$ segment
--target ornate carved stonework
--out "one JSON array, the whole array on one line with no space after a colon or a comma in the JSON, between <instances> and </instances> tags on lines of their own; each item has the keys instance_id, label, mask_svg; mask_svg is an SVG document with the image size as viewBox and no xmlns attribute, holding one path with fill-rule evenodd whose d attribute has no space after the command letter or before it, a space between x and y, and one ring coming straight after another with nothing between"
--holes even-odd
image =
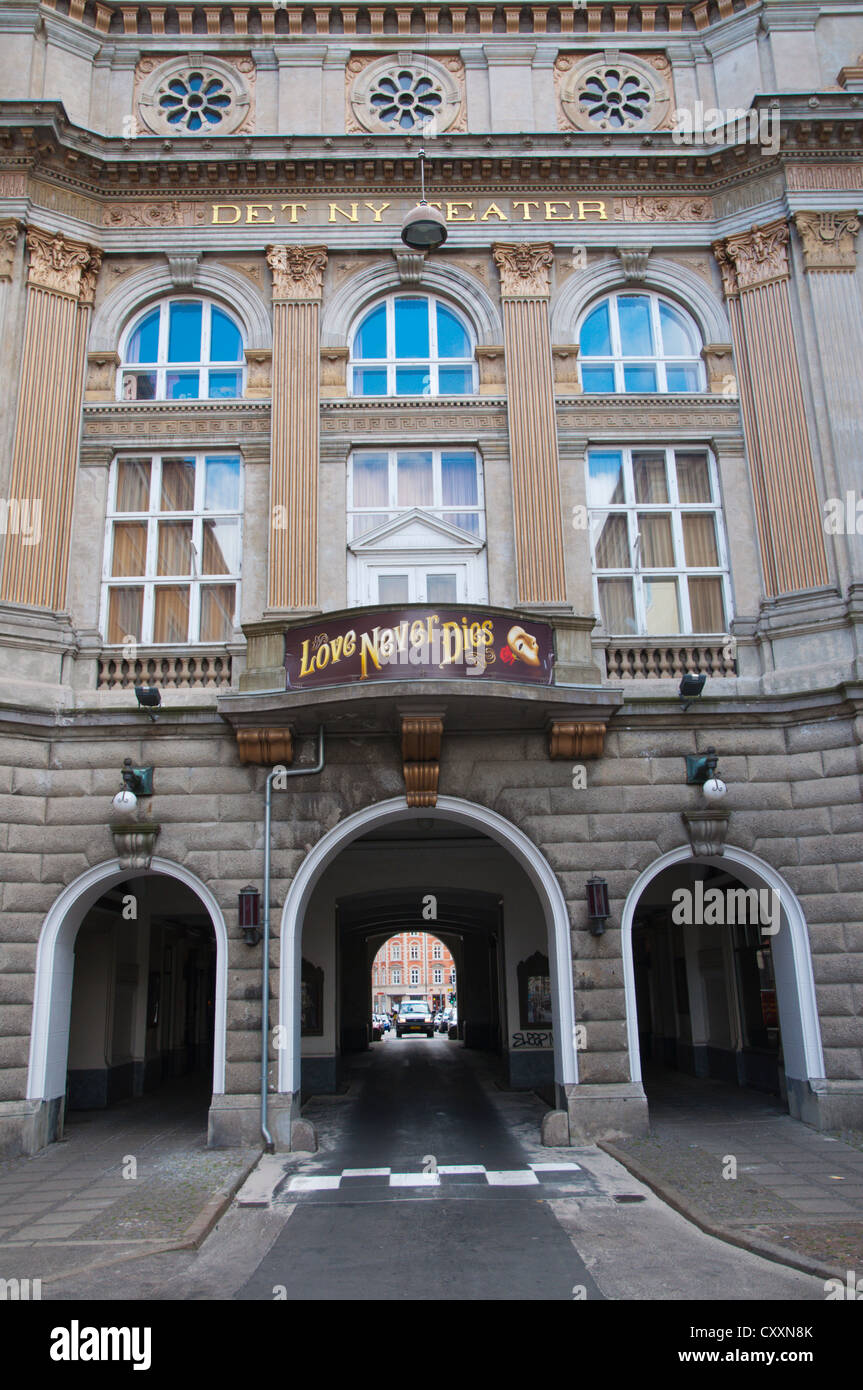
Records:
<instances>
[{"instance_id":1,"label":"ornate carved stonework","mask_svg":"<svg viewBox=\"0 0 863 1390\"><path fill-rule=\"evenodd\" d=\"M347 366L350 350L346 347L332 346L321 349L321 368L320 385L322 398L343 398L347 396Z\"/></svg>"},{"instance_id":2,"label":"ornate carved stonework","mask_svg":"<svg viewBox=\"0 0 863 1390\"><path fill-rule=\"evenodd\" d=\"M278 764L290 765L293 760L292 730L283 728L269 729L240 729L236 731L239 758L242 763L272 766Z\"/></svg>"},{"instance_id":3,"label":"ornate carved stonework","mask_svg":"<svg viewBox=\"0 0 863 1390\"><path fill-rule=\"evenodd\" d=\"M149 869L161 827L157 824L149 823L126 824L118 823L110 826L115 853L120 863L120 867L125 870L144 870Z\"/></svg>"},{"instance_id":4,"label":"ornate carved stonework","mask_svg":"<svg viewBox=\"0 0 863 1390\"><path fill-rule=\"evenodd\" d=\"M855 237L860 227L860 221L855 212L814 211L794 213L795 225L802 242L805 269L821 271L854 271L856 267L856 254Z\"/></svg>"},{"instance_id":5,"label":"ornate carved stonework","mask_svg":"<svg viewBox=\"0 0 863 1390\"><path fill-rule=\"evenodd\" d=\"M581 394L582 388L579 380L578 367L578 359L579 347L576 343L571 345L552 345L552 352L555 389L557 393L566 395Z\"/></svg>"},{"instance_id":6,"label":"ornate carved stonework","mask_svg":"<svg viewBox=\"0 0 863 1390\"><path fill-rule=\"evenodd\" d=\"M549 758L556 759L597 758L603 755L604 741L607 725L603 722L587 722L553 721L549 730Z\"/></svg>"},{"instance_id":7,"label":"ornate carved stonework","mask_svg":"<svg viewBox=\"0 0 863 1390\"><path fill-rule=\"evenodd\" d=\"M65 294L86 304L91 304L95 287L96 276L102 260L102 252L85 244L69 240L58 234L52 235L34 228L27 228L27 246L30 257L28 283L32 286Z\"/></svg>"},{"instance_id":8,"label":"ornate carved stonework","mask_svg":"<svg viewBox=\"0 0 863 1390\"><path fill-rule=\"evenodd\" d=\"M88 365L85 393L85 401L112 401L115 397L116 370L120 362L120 356L114 352L89 352L87 357Z\"/></svg>"},{"instance_id":9,"label":"ornate carved stonework","mask_svg":"<svg viewBox=\"0 0 863 1390\"><path fill-rule=\"evenodd\" d=\"M691 222L711 219L714 214L710 198L659 197L636 195L613 199L614 220L630 222L669 222L676 221Z\"/></svg>"},{"instance_id":10,"label":"ornate carved stonework","mask_svg":"<svg viewBox=\"0 0 863 1390\"><path fill-rule=\"evenodd\" d=\"M610 49L603 52L590 54L561 54L554 63L554 83L558 101L558 128L562 130L576 129L594 133L602 132L615 133L645 132L670 127L671 121L672 87L670 62L664 54L623 53Z\"/></svg>"},{"instance_id":11,"label":"ornate carved stonework","mask_svg":"<svg viewBox=\"0 0 863 1390\"><path fill-rule=\"evenodd\" d=\"M425 252L394 250L393 255L395 259L400 281L403 283L420 284L426 257Z\"/></svg>"},{"instance_id":12,"label":"ornate carved stonework","mask_svg":"<svg viewBox=\"0 0 863 1390\"><path fill-rule=\"evenodd\" d=\"M169 265L170 276L174 287L178 289L189 289L194 286L200 268L201 252L197 251L180 255L173 255L166 253Z\"/></svg>"},{"instance_id":13,"label":"ornate carved stonework","mask_svg":"<svg viewBox=\"0 0 863 1390\"><path fill-rule=\"evenodd\" d=\"M426 54L404 51L382 57L375 55L352 55L346 66L346 94L345 127L347 133L397 134L401 137L424 134L428 136L444 133L465 133L467 129L464 62L456 54L431 58Z\"/></svg>"},{"instance_id":14,"label":"ornate carved stonework","mask_svg":"<svg viewBox=\"0 0 863 1390\"><path fill-rule=\"evenodd\" d=\"M475 354L479 367L479 388L480 394L493 395L500 395L505 394L505 362L504 347L500 345L478 345L475 350Z\"/></svg>"},{"instance_id":15,"label":"ornate carved stonework","mask_svg":"<svg viewBox=\"0 0 863 1390\"><path fill-rule=\"evenodd\" d=\"M439 775L439 763L443 730L443 718L427 716L410 717L403 716L401 722L401 745L407 802L409 806L436 806Z\"/></svg>"},{"instance_id":16,"label":"ornate carved stonework","mask_svg":"<svg viewBox=\"0 0 863 1390\"><path fill-rule=\"evenodd\" d=\"M550 294L550 271L554 258L552 244L512 243L495 243L492 248L494 260L499 270L501 279L501 292L504 298L548 298Z\"/></svg>"},{"instance_id":17,"label":"ornate carved stonework","mask_svg":"<svg viewBox=\"0 0 863 1390\"><path fill-rule=\"evenodd\" d=\"M700 352L706 366L709 390L713 393L731 397L737 395L737 384L733 369L733 353L731 344L706 344Z\"/></svg>"},{"instance_id":18,"label":"ornate carved stonework","mask_svg":"<svg viewBox=\"0 0 863 1390\"><path fill-rule=\"evenodd\" d=\"M681 816L687 829L693 856L722 856L729 826L730 812L726 810L712 810L682 812Z\"/></svg>"},{"instance_id":19,"label":"ornate carved stonework","mask_svg":"<svg viewBox=\"0 0 863 1390\"><path fill-rule=\"evenodd\" d=\"M271 394L271 371L272 351L268 349L254 349L246 348L245 353L247 365L246 388L245 394L247 398L269 398Z\"/></svg>"},{"instance_id":20,"label":"ornate carved stonework","mask_svg":"<svg viewBox=\"0 0 863 1390\"><path fill-rule=\"evenodd\" d=\"M266 248L267 262L273 274L273 300L320 301L322 293L323 274L327 261L327 248L322 246L303 247L299 246L271 245Z\"/></svg>"},{"instance_id":21,"label":"ornate carved stonework","mask_svg":"<svg viewBox=\"0 0 863 1390\"><path fill-rule=\"evenodd\" d=\"M617 254L620 260L624 281L643 281L646 275L651 249L652 248L617 248Z\"/></svg>"},{"instance_id":22,"label":"ornate carved stonework","mask_svg":"<svg viewBox=\"0 0 863 1390\"><path fill-rule=\"evenodd\" d=\"M216 57L192 54L180 56L149 55L139 60L135 75L135 114L144 131L183 139L185 135L216 135L253 133L256 65L250 56Z\"/></svg>"},{"instance_id":23,"label":"ornate carved stonework","mask_svg":"<svg viewBox=\"0 0 863 1390\"><path fill-rule=\"evenodd\" d=\"M9 280L12 276L15 254L17 247L20 225L15 219L6 221L0 222L0 280Z\"/></svg>"},{"instance_id":24,"label":"ornate carved stonework","mask_svg":"<svg viewBox=\"0 0 863 1390\"><path fill-rule=\"evenodd\" d=\"M784 219L764 226L755 225L749 232L740 233L713 244L713 250L720 268L726 298L736 297L740 292L756 288L773 281L788 278L789 272L787 249L790 229Z\"/></svg>"}]
</instances>

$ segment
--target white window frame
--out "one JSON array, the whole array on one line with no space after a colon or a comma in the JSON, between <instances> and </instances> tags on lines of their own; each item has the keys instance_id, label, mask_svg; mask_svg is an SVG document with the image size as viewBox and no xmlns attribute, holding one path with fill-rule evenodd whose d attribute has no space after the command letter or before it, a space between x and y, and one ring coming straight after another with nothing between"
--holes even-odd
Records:
<instances>
[{"instance_id":1,"label":"white window frame","mask_svg":"<svg viewBox=\"0 0 863 1390\"><path fill-rule=\"evenodd\" d=\"M702 442L685 443L624 445L603 440L588 447L585 458L587 496L590 497L590 453L595 452L618 452L622 453L625 502L601 507L588 504L593 590L595 611L602 621L599 594L599 579L629 579L634 585L634 608L637 630L632 633L608 633L609 636L634 639L640 638L717 637L716 633L693 632L687 579L704 577L721 579L727 633L733 615L728 551L716 458L712 450ZM635 548L638 535L638 513L670 513L674 551L678 560L685 559L682 518L686 513L713 514L719 564L712 567L677 565L670 567L650 566L645 569L640 562L640 549ZM623 513L627 519L629 552L635 563L619 569L598 569L593 524L594 517ZM681 630L674 633L649 633L647 629L643 582L654 578L676 580ZM636 503L632 459L635 452L664 452L669 502ZM712 502L680 503L676 467L673 456L677 453L698 452L707 456Z\"/></svg>"},{"instance_id":2,"label":"white window frame","mask_svg":"<svg viewBox=\"0 0 863 1390\"><path fill-rule=\"evenodd\" d=\"M119 451L113 458L109 472L108 505L104 530L100 624L105 650L121 646L107 642L110 589L140 587L144 588L140 645L165 649L199 647L210 649L227 645L190 637L180 643L156 643L152 640L156 588L189 585L189 633L200 633L200 591L203 586L233 583L235 587L234 627L238 624L241 605L244 503L244 471L242 453L236 450L175 449L156 452L141 450ZM192 574L175 576L157 575L159 521L192 522L192 540L196 561ZM237 571L227 574L202 576L198 571L203 555L203 532L204 520L237 520ZM147 523L146 572L143 576L113 576L111 572L113 557L113 527L118 522L143 522ZM195 459L195 492L193 509L188 511L159 511L162 461ZM239 496L237 511L204 511L206 460L237 460L239 464ZM146 512L120 512L115 509L119 462L146 459L151 463L149 507Z\"/></svg>"},{"instance_id":3,"label":"white window frame","mask_svg":"<svg viewBox=\"0 0 863 1390\"><path fill-rule=\"evenodd\" d=\"M485 501L482 457L475 446L455 444L441 447L423 444L403 445L377 448L363 447L352 450L348 461L347 490L348 540L362 540L364 533L356 530L354 519L365 515L380 518L374 527L416 510L455 525L452 517L464 513L476 514L479 522L477 531L464 531L465 535L477 540L485 540ZM414 504L407 505L398 503L398 455L411 453L432 453L433 501L429 504L418 507ZM444 453L472 453L476 466L477 488L477 502L475 506L444 505L443 499L442 457ZM385 507L358 507L354 505L354 468L356 460L365 455L387 453L388 478L387 485L388 502Z\"/></svg>"},{"instance_id":4,"label":"white window frame","mask_svg":"<svg viewBox=\"0 0 863 1390\"><path fill-rule=\"evenodd\" d=\"M386 397L396 397L396 369L414 370L428 368L429 389L412 395L439 396L439 367L470 368L472 384L469 391L450 394L454 400L476 395L478 386L478 370L475 356L476 334L468 318L458 307L439 295L393 291L383 299L365 307L352 326L349 337L350 350L347 379L348 396L371 399L380 398L354 391L354 368L380 371L385 369L387 374ZM424 300L428 306L429 336L429 357L395 357L395 300ZM436 307L438 303L456 318L464 330L471 346L471 356L462 358L439 358L437 348L437 316ZM382 358L363 358L355 356L355 345L358 333L365 319L382 305L386 307L386 356ZM401 394L398 399L411 399L411 394Z\"/></svg>"},{"instance_id":5,"label":"white window frame","mask_svg":"<svg viewBox=\"0 0 863 1390\"><path fill-rule=\"evenodd\" d=\"M435 968L433 971L433 984L439 985L443 983L443 973L442 968Z\"/></svg>"},{"instance_id":6,"label":"white window frame","mask_svg":"<svg viewBox=\"0 0 863 1390\"><path fill-rule=\"evenodd\" d=\"M418 943L412 943L410 946L410 960L420 960L420 949Z\"/></svg>"},{"instance_id":7,"label":"white window frame","mask_svg":"<svg viewBox=\"0 0 863 1390\"><path fill-rule=\"evenodd\" d=\"M435 960L443 960L442 951L442 945L438 942L434 942L432 949L432 958Z\"/></svg>"},{"instance_id":8,"label":"white window frame","mask_svg":"<svg viewBox=\"0 0 863 1390\"><path fill-rule=\"evenodd\" d=\"M593 395L610 394L591 390L583 385L583 367L614 368L614 394L630 395L699 394L706 390L705 364L698 355L633 354L623 352L617 302L619 298L648 298L653 341L658 344L663 344L659 306L662 301L686 319L696 338L703 345L703 337L692 315L681 305L667 297L652 291L637 289L632 290L620 289L600 297L589 305L580 317L575 340L580 343L582 329L587 318L605 302L609 305L612 355L583 356L579 350L579 378L584 394ZM668 391L666 368L668 366L697 366L699 383L697 390L690 392ZM655 367L657 389L653 392L625 390L624 365L636 367Z\"/></svg>"},{"instance_id":9,"label":"white window frame","mask_svg":"<svg viewBox=\"0 0 863 1390\"><path fill-rule=\"evenodd\" d=\"M117 370L116 399L122 403L125 399L122 388L126 373L140 374L155 373L157 378L156 393L153 401L142 401L146 404L173 399L165 397L167 373L197 371L199 375L199 396L177 398L178 402L194 400L219 402L244 398L246 385L245 333L235 314L222 304L200 295L176 295L156 301L139 311L131 321L121 340L121 362ZM170 305L179 303L200 303L202 307L201 357L199 361L169 362L167 358L169 337ZM219 310L231 321L240 335L242 354L240 360L232 363L212 362L210 358L211 330L211 317L213 309ZM129 344L138 327L157 308L160 313L157 358L155 363L130 363L127 359ZM239 391L235 397L209 397L209 375L210 371L237 371L240 379ZM134 400L125 403L135 404Z\"/></svg>"},{"instance_id":10,"label":"white window frame","mask_svg":"<svg viewBox=\"0 0 863 1390\"><path fill-rule=\"evenodd\" d=\"M399 966L392 969L392 985L401 985L401 970Z\"/></svg>"},{"instance_id":11,"label":"white window frame","mask_svg":"<svg viewBox=\"0 0 863 1390\"><path fill-rule=\"evenodd\" d=\"M410 968L410 986L419 986L419 977L420 973L418 968Z\"/></svg>"}]
</instances>

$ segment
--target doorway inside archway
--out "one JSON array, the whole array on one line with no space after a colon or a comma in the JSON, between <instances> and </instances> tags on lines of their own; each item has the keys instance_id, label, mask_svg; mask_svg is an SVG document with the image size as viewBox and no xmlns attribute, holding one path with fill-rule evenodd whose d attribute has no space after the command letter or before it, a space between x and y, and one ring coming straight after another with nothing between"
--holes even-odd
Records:
<instances>
[{"instance_id":1,"label":"doorway inside archway","mask_svg":"<svg viewBox=\"0 0 863 1390\"><path fill-rule=\"evenodd\" d=\"M142 1097L160 1094L176 1109L200 1111L203 1129L211 1096L215 1034L216 940L211 919L197 895L183 883L160 874L123 879L107 888L85 913L75 936L66 1079L66 1120L73 1125L82 1112L98 1111Z\"/></svg>"},{"instance_id":2,"label":"doorway inside archway","mask_svg":"<svg viewBox=\"0 0 863 1390\"><path fill-rule=\"evenodd\" d=\"M787 1108L788 1099L774 945L782 923L781 904L771 889L747 886L725 866L688 861L665 868L646 886L636 905L632 931L632 954L638 1022L638 1041L644 1083L649 1101L668 1096L675 1079L694 1078L758 1092ZM686 1094L692 1096L691 1079L685 1083Z\"/></svg>"}]
</instances>

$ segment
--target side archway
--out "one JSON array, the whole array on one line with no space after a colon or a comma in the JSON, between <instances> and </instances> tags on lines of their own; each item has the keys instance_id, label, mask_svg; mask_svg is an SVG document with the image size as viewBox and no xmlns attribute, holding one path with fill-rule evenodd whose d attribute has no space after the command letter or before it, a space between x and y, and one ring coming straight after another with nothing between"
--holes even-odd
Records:
<instances>
[{"instance_id":1,"label":"side archway","mask_svg":"<svg viewBox=\"0 0 863 1390\"><path fill-rule=\"evenodd\" d=\"M408 808L403 798L382 802L354 813L323 836L308 854L291 885L282 911L281 930L279 1019L284 1045L279 1051L278 1092L297 1095L301 1085L300 1001L302 957L302 932L306 909L321 874L343 848L372 828L379 828L390 822L420 819L451 821L478 830L508 850L527 875L539 897L547 926L551 985L555 1011L554 1046L555 1082L560 1086L578 1082L570 937L570 918L561 887L547 860L523 831L489 808L458 798L440 796L435 808Z\"/></svg>"},{"instance_id":2,"label":"side archway","mask_svg":"<svg viewBox=\"0 0 863 1390\"><path fill-rule=\"evenodd\" d=\"M41 931L37 950L35 990L28 1075L27 1100L47 1103L65 1094L76 933L89 910L108 889L128 878L141 877L143 871L123 869L117 859L92 867L66 887L49 910ZM216 972L214 1010L213 1094L224 1093L228 933L218 902L204 883L180 864L154 857L147 875L163 875L178 880L197 896L210 918L216 940Z\"/></svg>"},{"instance_id":3,"label":"side archway","mask_svg":"<svg viewBox=\"0 0 863 1390\"><path fill-rule=\"evenodd\" d=\"M694 856L687 845L660 856L643 871L628 894L620 923L631 1081L641 1083L641 1069L632 932L639 901L651 881L671 866L694 863L731 871L747 887L772 889L777 893L781 911L780 929L772 941L784 1066L791 1113L802 1119L810 1119L812 1093L824 1088L825 1072L809 940L803 907L788 884L769 864L747 851L734 846L726 846L722 856Z\"/></svg>"}]
</instances>

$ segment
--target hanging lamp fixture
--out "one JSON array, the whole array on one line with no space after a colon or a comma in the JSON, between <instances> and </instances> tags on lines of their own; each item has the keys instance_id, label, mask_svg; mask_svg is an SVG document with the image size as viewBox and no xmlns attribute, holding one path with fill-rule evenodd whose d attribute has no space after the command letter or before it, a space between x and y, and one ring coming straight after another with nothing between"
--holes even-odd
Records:
<instances>
[{"instance_id":1,"label":"hanging lamp fixture","mask_svg":"<svg viewBox=\"0 0 863 1390\"><path fill-rule=\"evenodd\" d=\"M422 144L419 151L421 186L421 198L419 204L406 215L401 228L401 240L412 250L423 252L438 249L446 241L448 233L445 219L440 211L427 203L425 195L425 181L424 174L425 152Z\"/></svg>"}]
</instances>

